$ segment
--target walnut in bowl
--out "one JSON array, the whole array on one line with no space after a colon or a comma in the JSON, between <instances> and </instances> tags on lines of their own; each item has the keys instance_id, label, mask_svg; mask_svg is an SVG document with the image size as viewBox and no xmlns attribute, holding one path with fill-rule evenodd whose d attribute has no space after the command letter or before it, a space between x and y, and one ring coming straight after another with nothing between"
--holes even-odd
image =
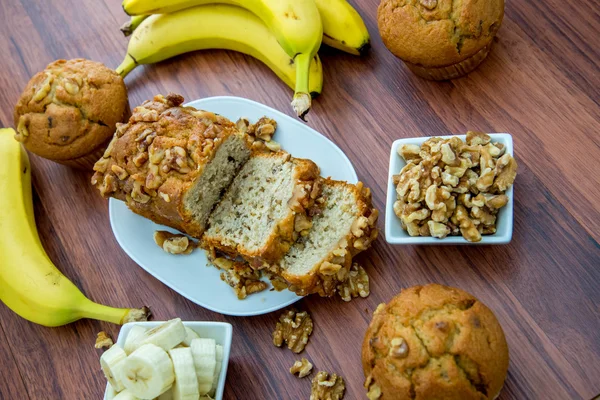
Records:
<instances>
[{"instance_id":1,"label":"walnut in bowl","mask_svg":"<svg viewBox=\"0 0 600 400\"><path fill-rule=\"evenodd\" d=\"M470 131L467 135L416 138L395 140L391 150L385 228L386 240L392 244L508 244L512 238L513 216L513 192L512 185L516 172L516 162L513 157L512 135L503 133L489 135Z\"/></svg>"}]
</instances>

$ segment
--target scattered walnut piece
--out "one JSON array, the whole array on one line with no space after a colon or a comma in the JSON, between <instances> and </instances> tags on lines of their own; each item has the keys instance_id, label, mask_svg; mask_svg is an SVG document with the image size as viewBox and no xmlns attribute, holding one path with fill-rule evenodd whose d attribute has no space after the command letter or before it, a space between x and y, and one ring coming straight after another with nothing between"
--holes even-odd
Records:
<instances>
[{"instance_id":1,"label":"scattered walnut piece","mask_svg":"<svg viewBox=\"0 0 600 400\"><path fill-rule=\"evenodd\" d=\"M345 390L345 386L343 378L335 373L331 374L324 371L319 371L312 381L312 386L310 400L339 400L343 398Z\"/></svg>"},{"instance_id":2,"label":"scattered walnut piece","mask_svg":"<svg viewBox=\"0 0 600 400\"><path fill-rule=\"evenodd\" d=\"M289 285L287 281L286 281L282 278L276 275L270 275L269 278L274 290L277 291L281 291L287 289L288 289Z\"/></svg>"},{"instance_id":3,"label":"scattered walnut piece","mask_svg":"<svg viewBox=\"0 0 600 400\"><path fill-rule=\"evenodd\" d=\"M429 139L420 146L412 145L401 145L397 152L408 162L398 175L393 175L393 182L396 186L397 199L393 207L395 213L399 218L402 226L410 236L428 236L443 238L452 235L461 235L468 241L481 241L481 235L496 233L497 211L508 203L508 198L504 193L514 182L517 170L517 164L513 157L507 153L504 145L492 142L490 136L481 132L469 131L466 136L466 143L456 136L446 139L435 137Z\"/></svg>"},{"instance_id":4,"label":"scattered walnut piece","mask_svg":"<svg viewBox=\"0 0 600 400\"><path fill-rule=\"evenodd\" d=\"M223 281L233 288L239 300L243 300L249 295L260 292L268 288L268 284L260 280L261 278L261 272L252 268L246 261L236 261L228 259L224 257L217 257L211 260L212 264L223 271L220 276Z\"/></svg>"},{"instance_id":5,"label":"scattered walnut piece","mask_svg":"<svg viewBox=\"0 0 600 400\"><path fill-rule=\"evenodd\" d=\"M312 370L313 366L306 358L302 358L301 360L296 361L290 369L290 373L293 374L298 374L298 378L302 378L310 374Z\"/></svg>"},{"instance_id":6,"label":"scattered walnut piece","mask_svg":"<svg viewBox=\"0 0 600 400\"><path fill-rule=\"evenodd\" d=\"M100 331L97 335L97 336L94 348L99 349L104 348L109 349L114 343L112 339L111 339L105 331Z\"/></svg>"},{"instance_id":7,"label":"scattered walnut piece","mask_svg":"<svg viewBox=\"0 0 600 400\"><path fill-rule=\"evenodd\" d=\"M299 353L303 351L308 342L309 337L312 333L313 329L313 323L309 314L305 311L300 312L293 310L288 310L281 315L273 333L273 342L276 347L281 347L285 341L289 349L296 353Z\"/></svg>"},{"instance_id":8,"label":"scattered walnut piece","mask_svg":"<svg viewBox=\"0 0 600 400\"><path fill-rule=\"evenodd\" d=\"M186 236L182 234L174 234L170 232L166 231L155 231L154 236L154 240L157 245L162 248L165 252L176 255L179 254L190 254L197 246L195 242L191 240Z\"/></svg>"},{"instance_id":9,"label":"scattered walnut piece","mask_svg":"<svg viewBox=\"0 0 600 400\"><path fill-rule=\"evenodd\" d=\"M337 290L342 300L347 302L358 296L365 298L370 294L369 283L369 278L364 268L357 263L353 263L351 267L346 280L337 286Z\"/></svg>"},{"instance_id":10,"label":"scattered walnut piece","mask_svg":"<svg viewBox=\"0 0 600 400\"><path fill-rule=\"evenodd\" d=\"M260 118L256 123L250 124L247 118L240 118L236 123L238 130L249 135L253 141L252 146L252 150L269 151L278 152L281 148L280 144L272 140L272 137L277 129L277 125L276 121L265 116Z\"/></svg>"}]
</instances>

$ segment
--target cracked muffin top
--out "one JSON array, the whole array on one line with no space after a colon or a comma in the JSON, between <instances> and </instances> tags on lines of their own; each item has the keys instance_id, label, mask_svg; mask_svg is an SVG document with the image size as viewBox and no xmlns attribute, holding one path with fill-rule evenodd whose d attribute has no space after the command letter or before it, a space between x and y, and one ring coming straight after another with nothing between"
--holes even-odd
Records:
<instances>
[{"instance_id":1,"label":"cracked muffin top","mask_svg":"<svg viewBox=\"0 0 600 400\"><path fill-rule=\"evenodd\" d=\"M504 0L382 0L378 9L378 24L380 33L386 47L395 55L405 61L427 67L437 67L448 66L462 61L472 56L491 42L501 24L504 13Z\"/></svg>"},{"instance_id":2,"label":"cracked muffin top","mask_svg":"<svg viewBox=\"0 0 600 400\"><path fill-rule=\"evenodd\" d=\"M362 363L366 379L365 386L369 400L396 400L413 399L420 400L438 398L462 400L477 399L493 399L498 396L505 380L509 361L507 344L501 327L491 310L470 294L458 289L435 284L417 286L404 290L387 304L379 304L365 336L362 348Z\"/></svg>"},{"instance_id":3,"label":"cracked muffin top","mask_svg":"<svg viewBox=\"0 0 600 400\"><path fill-rule=\"evenodd\" d=\"M28 150L42 157L54 160L68 160L87 155L109 140L114 133L116 123L124 120L129 113L126 87L121 77L114 71L100 63L82 59L58 60L50 64L42 71L36 74L28 83L15 107L14 118L17 129L16 139L23 143Z\"/></svg>"}]
</instances>

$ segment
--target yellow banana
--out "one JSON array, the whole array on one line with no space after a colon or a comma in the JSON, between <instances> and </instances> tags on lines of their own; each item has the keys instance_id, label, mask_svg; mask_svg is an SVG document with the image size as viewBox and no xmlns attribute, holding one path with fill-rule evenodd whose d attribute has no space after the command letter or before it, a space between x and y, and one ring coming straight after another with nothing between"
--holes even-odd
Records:
<instances>
[{"instance_id":1,"label":"yellow banana","mask_svg":"<svg viewBox=\"0 0 600 400\"><path fill-rule=\"evenodd\" d=\"M119 324L133 320L145 320L149 312L148 308L136 309L114 308L94 303L83 295L53 264L45 252L40 241L35 224L32 200L30 166L27 154L21 144L14 139L14 130L5 128L0 131L0 300L16 313L27 320L46 326L60 326L82 318L91 318Z\"/></svg>"},{"instance_id":2,"label":"yellow banana","mask_svg":"<svg viewBox=\"0 0 600 400\"><path fill-rule=\"evenodd\" d=\"M315 0L316 5L320 15L323 27L323 35L322 42L327 45L351 54L358 55L364 54L370 48L370 36L364 22L358 12L345 0ZM162 13L171 12L198 4L198 1L189 0L173 2L166 7L158 8L157 1L146 0L146 3L138 2L134 5L129 2L129 7L135 10L155 8L155 13ZM121 31L127 36L133 32L146 15L134 15L131 19L121 27ZM202 5L209 1L201 1Z\"/></svg>"},{"instance_id":3,"label":"yellow banana","mask_svg":"<svg viewBox=\"0 0 600 400\"><path fill-rule=\"evenodd\" d=\"M355 55L362 55L370 46L370 36L363 20L356 10L345 0L315 0L315 2L320 14L323 26L323 43L327 45Z\"/></svg>"},{"instance_id":4,"label":"yellow banana","mask_svg":"<svg viewBox=\"0 0 600 400\"><path fill-rule=\"evenodd\" d=\"M259 59L278 75L289 86L294 88L296 81L296 64L283 50L267 26L256 16L243 8L226 5L211 5L194 7L168 14L153 15L144 20L131 37L125 59L116 70L124 77L137 65L155 63L186 52L205 49L226 49L241 52ZM323 80L322 66L317 54L315 54L309 72L310 76L308 92L314 97L321 93Z\"/></svg>"},{"instance_id":5,"label":"yellow banana","mask_svg":"<svg viewBox=\"0 0 600 400\"><path fill-rule=\"evenodd\" d=\"M167 14L190 7L215 3L234 5L245 8L258 16L270 29L285 52L293 59L296 66L296 73L295 92L292 105L298 116L303 119L310 109L311 101L308 88L310 63L320 46L323 34L323 27L318 9L314 0L124 0L122 4L126 13L130 15L159 14ZM196 25L202 25L205 21L200 19Z\"/></svg>"}]
</instances>

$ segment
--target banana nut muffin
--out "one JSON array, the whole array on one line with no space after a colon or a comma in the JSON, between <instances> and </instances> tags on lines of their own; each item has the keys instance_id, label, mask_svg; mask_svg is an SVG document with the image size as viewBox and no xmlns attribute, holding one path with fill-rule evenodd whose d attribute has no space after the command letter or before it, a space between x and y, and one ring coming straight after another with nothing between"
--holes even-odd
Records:
<instances>
[{"instance_id":1,"label":"banana nut muffin","mask_svg":"<svg viewBox=\"0 0 600 400\"><path fill-rule=\"evenodd\" d=\"M459 289L434 284L416 286L404 290L387 304L379 305L367 330L362 347L362 360L368 399L373 400L436 399L440 398L452 400L493 399L498 396L506 377L509 361L508 348L502 328L491 310L470 294Z\"/></svg>"},{"instance_id":2,"label":"banana nut muffin","mask_svg":"<svg viewBox=\"0 0 600 400\"><path fill-rule=\"evenodd\" d=\"M504 13L504 0L488 0L484 1L470 0L382 0L378 9L378 25L383 42L392 53L404 61L414 73L424 78L436 80L453 79L467 74L477 67L489 53L492 42L501 24Z\"/></svg>"},{"instance_id":3,"label":"banana nut muffin","mask_svg":"<svg viewBox=\"0 0 600 400\"><path fill-rule=\"evenodd\" d=\"M17 128L16 139L23 143L28 150L42 157L71 166L91 169L94 163L101 155L115 131L116 123L125 120L130 114L127 97L127 91L122 78L114 71L100 63L83 59L58 60L50 64L42 71L33 76L27 85L16 105L14 113L14 121Z\"/></svg>"}]
</instances>

